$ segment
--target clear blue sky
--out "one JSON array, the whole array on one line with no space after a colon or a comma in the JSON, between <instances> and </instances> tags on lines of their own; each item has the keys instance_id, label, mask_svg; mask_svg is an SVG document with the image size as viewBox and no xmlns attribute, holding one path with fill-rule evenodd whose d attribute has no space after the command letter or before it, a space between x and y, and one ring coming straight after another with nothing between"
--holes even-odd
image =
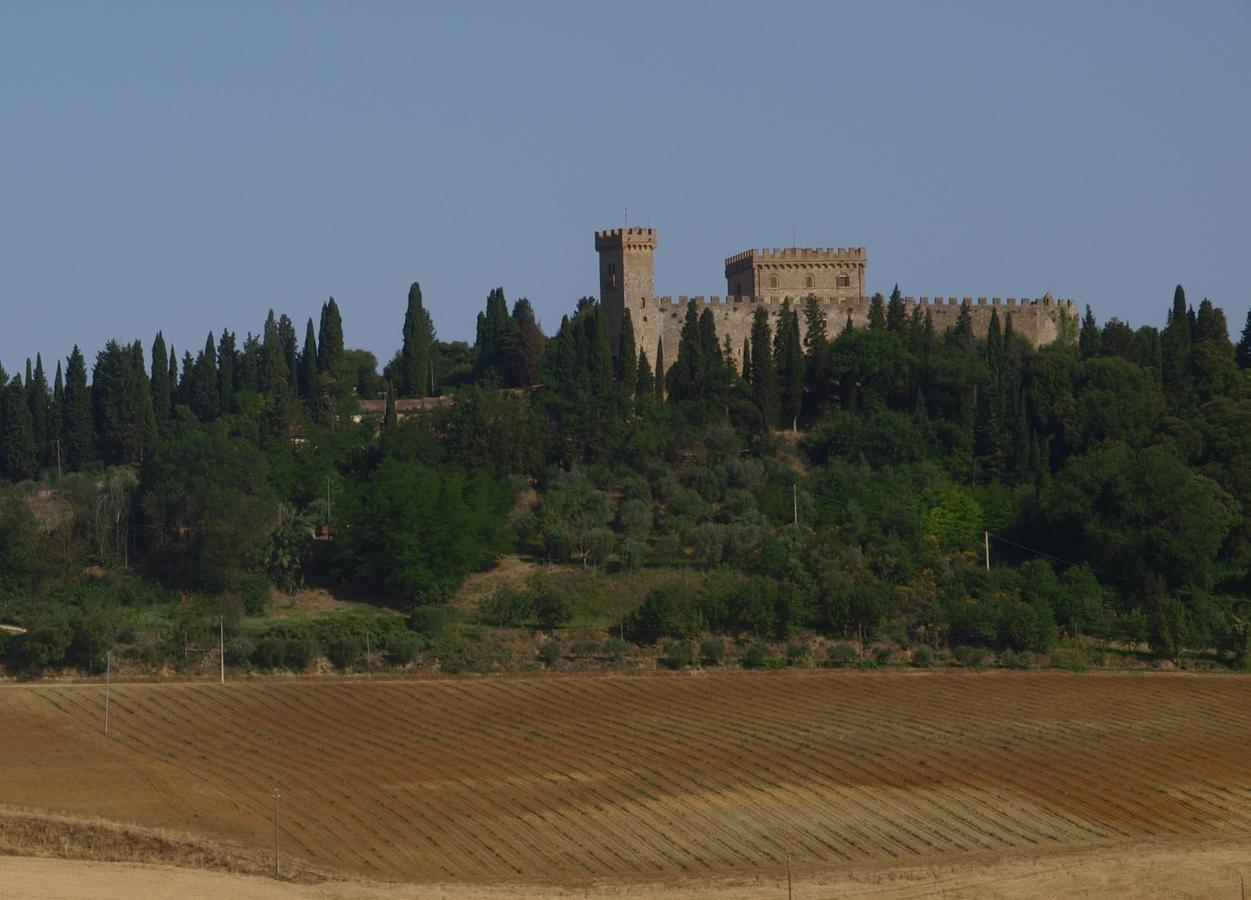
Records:
<instances>
[{"instance_id":1,"label":"clear blue sky","mask_svg":"<svg viewBox=\"0 0 1251 900\"><path fill-rule=\"evenodd\" d=\"M182 351L202 347L208 330L258 331L270 306L303 324L333 294L343 310L347 342L388 359L397 347L408 284L419 279L443 339L472 339L474 318L492 287L532 300L549 334L579 297L598 289L592 231L630 221L658 227L657 290L666 294L723 294L722 258L753 246L814 245L867 245L870 289L920 295L1072 297L1093 304L1098 317L1161 325L1176 282L1224 307L1237 334L1251 297L1251 3L1205 3L500 3L9 3L0 8L0 357L10 374L39 349L50 369L77 342L91 359L109 337L149 341L158 328Z\"/></svg>"}]
</instances>

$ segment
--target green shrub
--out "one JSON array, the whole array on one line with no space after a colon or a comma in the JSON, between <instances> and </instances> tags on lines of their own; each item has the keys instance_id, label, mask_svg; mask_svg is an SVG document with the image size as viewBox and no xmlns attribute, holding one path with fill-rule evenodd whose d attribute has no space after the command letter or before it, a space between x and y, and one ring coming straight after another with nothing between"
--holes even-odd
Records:
<instances>
[{"instance_id":1,"label":"green shrub","mask_svg":"<svg viewBox=\"0 0 1251 900\"><path fill-rule=\"evenodd\" d=\"M893 657L893 652L892 648L883 646L878 648L875 652L874 657L875 663L879 666L889 665Z\"/></svg>"},{"instance_id":2,"label":"green shrub","mask_svg":"<svg viewBox=\"0 0 1251 900\"><path fill-rule=\"evenodd\" d=\"M805 659L809 656L810 651L807 643L797 642L791 642L787 647L786 656L788 665L793 666L801 665Z\"/></svg>"},{"instance_id":3,"label":"green shrub","mask_svg":"<svg viewBox=\"0 0 1251 900\"><path fill-rule=\"evenodd\" d=\"M512 588L504 588L483 600L478 609L478 617L483 623L497 627L521 627L531 614L532 598L528 592Z\"/></svg>"},{"instance_id":4,"label":"green shrub","mask_svg":"<svg viewBox=\"0 0 1251 900\"><path fill-rule=\"evenodd\" d=\"M287 640L285 664L294 671L305 671L322 651L316 640L306 637L300 637Z\"/></svg>"},{"instance_id":5,"label":"green shrub","mask_svg":"<svg viewBox=\"0 0 1251 900\"><path fill-rule=\"evenodd\" d=\"M724 661L726 654L726 650L724 642L720 639L716 638L709 638L701 641L699 655L704 665L710 666L717 665L721 665Z\"/></svg>"},{"instance_id":6,"label":"green shrub","mask_svg":"<svg viewBox=\"0 0 1251 900\"><path fill-rule=\"evenodd\" d=\"M271 596L271 586L268 580L260 576L252 576L244 579L240 587L240 592L246 616L255 617L263 616L268 612Z\"/></svg>"},{"instance_id":7,"label":"green shrub","mask_svg":"<svg viewBox=\"0 0 1251 900\"><path fill-rule=\"evenodd\" d=\"M933 665L935 661L935 655L934 651L930 646L922 644L913 649L911 660L913 666L918 667L929 667Z\"/></svg>"},{"instance_id":8,"label":"green shrub","mask_svg":"<svg viewBox=\"0 0 1251 900\"><path fill-rule=\"evenodd\" d=\"M414 634L401 634L390 638L387 642L387 655L392 662L401 665L406 665L412 662L416 658L420 645L420 639Z\"/></svg>"},{"instance_id":9,"label":"green shrub","mask_svg":"<svg viewBox=\"0 0 1251 900\"><path fill-rule=\"evenodd\" d=\"M599 645L596 641L590 640L577 640L572 643L570 649L570 655L577 658L584 658L596 655L599 651Z\"/></svg>"},{"instance_id":10,"label":"green shrub","mask_svg":"<svg viewBox=\"0 0 1251 900\"><path fill-rule=\"evenodd\" d=\"M838 643L830 645L827 649L826 665L832 667L845 667L855 664L859 658L859 653L853 645L848 643Z\"/></svg>"},{"instance_id":11,"label":"green shrub","mask_svg":"<svg viewBox=\"0 0 1251 900\"><path fill-rule=\"evenodd\" d=\"M562 653L561 643L557 640L552 639L546 641L539 647L538 656L542 662L550 667L560 660Z\"/></svg>"},{"instance_id":12,"label":"green shrub","mask_svg":"<svg viewBox=\"0 0 1251 900\"><path fill-rule=\"evenodd\" d=\"M359 661L363 654L364 648L361 641L354 637L340 637L329 644L326 651L328 657L334 666L340 669L349 669Z\"/></svg>"},{"instance_id":13,"label":"green shrub","mask_svg":"<svg viewBox=\"0 0 1251 900\"><path fill-rule=\"evenodd\" d=\"M963 666L978 668L984 664L986 656L986 652L983 648L961 645L954 648L953 652L953 656L957 663Z\"/></svg>"},{"instance_id":14,"label":"green shrub","mask_svg":"<svg viewBox=\"0 0 1251 900\"><path fill-rule=\"evenodd\" d=\"M225 642L225 653L226 661L229 665L238 666L247 663L252 657L256 649L255 643L243 636L235 636Z\"/></svg>"},{"instance_id":15,"label":"green shrub","mask_svg":"<svg viewBox=\"0 0 1251 900\"><path fill-rule=\"evenodd\" d=\"M662 662L671 669L679 669L693 665L695 661L690 642L681 640L670 640L664 644Z\"/></svg>"},{"instance_id":16,"label":"green shrub","mask_svg":"<svg viewBox=\"0 0 1251 900\"><path fill-rule=\"evenodd\" d=\"M610 638L603 643L603 653L615 660L619 660L628 654L631 648L630 642L617 638Z\"/></svg>"},{"instance_id":17,"label":"green shrub","mask_svg":"<svg viewBox=\"0 0 1251 900\"><path fill-rule=\"evenodd\" d=\"M455 610L445 605L426 604L415 607L410 614L408 620L408 626L412 631L431 639L439 638L447 634L450 630L455 617Z\"/></svg>"},{"instance_id":18,"label":"green shrub","mask_svg":"<svg viewBox=\"0 0 1251 900\"><path fill-rule=\"evenodd\" d=\"M277 668L285 662L287 653L286 639L275 636L268 636L258 641L251 655L252 662L261 668L268 669Z\"/></svg>"},{"instance_id":19,"label":"green shrub","mask_svg":"<svg viewBox=\"0 0 1251 900\"><path fill-rule=\"evenodd\" d=\"M548 586L540 586L533 593L531 601L532 613L536 623L541 630L548 631L553 631L558 627L568 622L572 615L572 611L567 601L560 593Z\"/></svg>"},{"instance_id":20,"label":"green shrub","mask_svg":"<svg viewBox=\"0 0 1251 900\"><path fill-rule=\"evenodd\" d=\"M755 641L748 648L743 657L742 661L745 668L751 669L768 668L773 666L776 662L767 645L760 641Z\"/></svg>"},{"instance_id":21,"label":"green shrub","mask_svg":"<svg viewBox=\"0 0 1251 900\"><path fill-rule=\"evenodd\" d=\"M1000 665L1005 668L1022 669L1029 668L1031 661L1031 655L1026 651L1016 651L1009 649L1000 654L999 661Z\"/></svg>"}]
</instances>

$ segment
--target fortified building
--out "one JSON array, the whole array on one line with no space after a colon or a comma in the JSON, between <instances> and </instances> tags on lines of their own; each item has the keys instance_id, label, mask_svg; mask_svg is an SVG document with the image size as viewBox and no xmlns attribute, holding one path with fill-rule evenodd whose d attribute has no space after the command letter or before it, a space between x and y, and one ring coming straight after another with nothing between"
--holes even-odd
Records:
<instances>
[{"instance_id":1,"label":"fortified building","mask_svg":"<svg viewBox=\"0 0 1251 900\"><path fill-rule=\"evenodd\" d=\"M749 336L755 309L764 308L770 316L770 328L776 331L776 320L786 299L799 308L808 297L816 297L824 308L829 336L834 338L845 328L849 317L855 327L867 327L871 298L865 293L866 248L799 248L743 251L725 259L726 297L657 296L654 289L654 256L658 241L656 228L632 227L595 232L595 247L599 256L600 294L614 348L618 344L625 313L629 312L639 350L646 352L654 365L657 345L662 343L667 363L673 364L689 299L714 313L719 342L728 342L736 365L741 367L742 346ZM918 308L929 315L936 331L945 331L956 323L962 307L968 306L974 334L985 338L993 309L998 308L1001 326L1010 314L1014 331L1036 347L1051 343L1061 336L1063 324L1074 316L1073 300L1054 300L1049 293L1038 299L936 297L904 298L909 317Z\"/></svg>"}]
</instances>

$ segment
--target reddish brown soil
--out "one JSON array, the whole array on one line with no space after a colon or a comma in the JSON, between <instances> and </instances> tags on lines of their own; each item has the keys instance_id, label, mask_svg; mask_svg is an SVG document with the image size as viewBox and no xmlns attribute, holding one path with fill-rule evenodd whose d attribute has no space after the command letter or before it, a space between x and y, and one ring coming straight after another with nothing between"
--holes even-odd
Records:
<instances>
[{"instance_id":1,"label":"reddish brown soil","mask_svg":"<svg viewBox=\"0 0 1251 900\"><path fill-rule=\"evenodd\" d=\"M305 682L113 685L109 738L101 735L101 686L0 687L0 795L13 806L120 820L264 848L272 842L272 787L281 787L282 840L287 852L311 865L412 881L481 880L598 881L776 872L789 850L798 866L918 865L1055 848L1129 845L1147 840L1246 839L1251 832L1251 681L1219 675L922 672L895 671L638 677L553 677L427 682Z\"/></svg>"}]
</instances>

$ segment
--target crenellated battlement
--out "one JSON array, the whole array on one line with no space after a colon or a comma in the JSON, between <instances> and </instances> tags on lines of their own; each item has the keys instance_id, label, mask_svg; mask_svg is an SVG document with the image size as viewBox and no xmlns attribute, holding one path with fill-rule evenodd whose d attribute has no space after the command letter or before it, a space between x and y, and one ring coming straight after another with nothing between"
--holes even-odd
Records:
<instances>
[{"instance_id":1,"label":"crenellated battlement","mask_svg":"<svg viewBox=\"0 0 1251 900\"><path fill-rule=\"evenodd\" d=\"M753 249L725 258L727 295L655 295L652 254L659 241L654 228L635 227L596 231L596 247L600 255L601 301L609 319L610 339L617 345L626 311L631 318L638 349L653 359L659 343L672 365L689 304L713 314L718 340L728 344L737 365L757 311L764 310L774 327L787 301L798 311L813 297L825 314L828 335L835 337L850 323L857 328L868 327L872 302L864 284L868 253L865 247ZM984 338L997 309L1002 328L1010 314L1014 332L1038 348L1070 333L1065 325L1076 320L1074 299L1056 299L1049 292L1038 298L927 296L903 298L908 316L922 311L940 333L954 326L966 310L974 334Z\"/></svg>"}]
</instances>

